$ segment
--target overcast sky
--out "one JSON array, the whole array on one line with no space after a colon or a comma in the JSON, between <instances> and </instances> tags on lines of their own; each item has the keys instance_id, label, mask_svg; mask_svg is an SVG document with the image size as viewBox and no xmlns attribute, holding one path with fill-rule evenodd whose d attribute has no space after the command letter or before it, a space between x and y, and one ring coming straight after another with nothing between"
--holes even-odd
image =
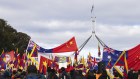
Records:
<instances>
[{"instance_id":1,"label":"overcast sky","mask_svg":"<svg viewBox=\"0 0 140 79\"><path fill-rule=\"evenodd\" d=\"M126 50L132 48L137 45L140 44L140 4L139 6L140 0L88 0L0 0L0 18L4 19L14 28L18 30L16 31L27 33L32 39L34 41L39 45L45 48L52 48L61 44L65 42L75 35L78 47L91 35L91 33L93 25L91 20L91 16L96 16L96 23L95 30L98 37L107 45L112 48L119 50ZM89 51L93 54L91 55L97 56L97 41L94 36L87 44L83 49L80 54L80 55L84 55L88 54ZM91 14L91 8L93 4L94 2L94 12L95 13Z\"/></svg>"}]
</instances>

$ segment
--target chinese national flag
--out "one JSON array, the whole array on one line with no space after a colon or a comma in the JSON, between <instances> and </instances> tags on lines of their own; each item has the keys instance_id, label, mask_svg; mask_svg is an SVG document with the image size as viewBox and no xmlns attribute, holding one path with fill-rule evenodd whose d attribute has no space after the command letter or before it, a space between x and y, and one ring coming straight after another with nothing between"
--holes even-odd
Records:
<instances>
[{"instance_id":1,"label":"chinese national flag","mask_svg":"<svg viewBox=\"0 0 140 79\"><path fill-rule=\"evenodd\" d=\"M49 61L50 60L42 56L40 58L40 62L39 71L45 74L46 74L47 66L47 65Z\"/></svg>"},{"instance_id":2,"label":"chinese national flag","mask_svg":"<svg viewBox=\"0 0 140 79\"><path fill-rule=\"evenodd\" d=\"M70 40L63 44L55 48L53 48L53 52L55 53L68 52L77 51L78 50L77 45L75 39L75 37L72 37Z\"/></svg>"}]
</instances>

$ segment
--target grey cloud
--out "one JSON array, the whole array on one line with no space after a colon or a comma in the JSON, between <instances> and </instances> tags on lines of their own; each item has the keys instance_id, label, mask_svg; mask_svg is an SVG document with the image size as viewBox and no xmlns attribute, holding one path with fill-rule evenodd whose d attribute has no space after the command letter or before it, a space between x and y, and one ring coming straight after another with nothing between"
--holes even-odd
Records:
<instances>
[{"instance_id":1,"label":"grey cloud","mask_svg":"<svg viewBox=\"0 0 140 79\"><path fill-rule=\"evenodd\" d=\"M112 24L129 24L133 25L135 24L139 24L139 20L138 19L140 16L139 5L140 1L136 0L122 0L124 1L120 0L118 2L118 0L117 1L113 1L107 2L109 1L104 2L103 0L103 3L101 5L97 3L100 1L97 2L96 12L95 10L98 19L100 23L103 22L101 23Z\"/></svg>"},{"instance_id":2,"label":"grey cloud","mask_svg":"<svg viewBox=\"0 0 140 79\"><path fill-rule=\"evenodd\" d=\"M91 35L92 27L91 18L90 18L92 14L90 13L91 7L93 3L93 0L67 0L69 1L63 0L14 0L8 1L10 0L0 0L0 14L1 18L6 19L10 25L17 29L19 31L24 32L30 35L34 41L42 46L44 46L50 48L61 44L68 40L73 36L75 36L76 37L78 46L79 46ZM116 49L121 49L119 50L130 48L138 44L139 44L140 34L139 30L140 28L140 9L139 11L140 4L139 6L140 1L138 0L119 0L115 1L111 0L95 0L95 6L94 11L97 18L96 21L97 23L96 28L96 32L99 37L108 45ZM97 40L94 39L96 38L92 38L89 42L84 49L85 50L83 51L97 48ZM52 24L56 22L56 26Z\"/></svg>"},{"instance_id":3,"label":"grey cloud","mask_svg":"<svg viewBox=\"0 0 140 79\"><path fill-rule=\"evenodd\" d=\"M93 1L79 1L81 0L75 1L49 1L51 0L43 1L35 1L37 2L31 1L22 1L14 0L16 1L11 1L7 3L12 5L6 5L6 0L4 4L5 5L10 7L13 6L13 7L9 9L14 9L14 13L12 18L16 18L16 19L20 18L20 20L25 20L26 22L26 19L33 20L33 19L36 20L38 19L43 20L49 19L54 20L52 19L70 20L90 20L90 15L91 17L90 11L92 3L91 2ZM140 17L139 14L140 14L139 7L139 1L137 0L131 1L133 0L115 1L110 1L112 0L105 1L97 0L99 1L95 1L95 14L97 17L97 22L101 23L110 24L129 24L133 25L135 24L139 24L139 20L138 18ZM22 9L15 11L15 10L16 7L20 7ZM27 4L30 3L32 4ZM8 17L10 17L9 15ZM25 8L22 8L23 7Z\"/></svg>"},{"instance_id":4,"label":"grey cloud","mask_svg":"<svg viewBox=\"0 0 140 79\"><path fill-rule=\"evenodd\" d=\"M114 48L122 50L127 49L129 49L139 44L140 43L139 38L140 40L140 31L139 33L140 26L135 25L133 26L129 25L131 26L122 25L118 26L102 25L97 25L98 27L97 31L98 29L97 35L108 45Z\"/></svg>"}]
</instances>

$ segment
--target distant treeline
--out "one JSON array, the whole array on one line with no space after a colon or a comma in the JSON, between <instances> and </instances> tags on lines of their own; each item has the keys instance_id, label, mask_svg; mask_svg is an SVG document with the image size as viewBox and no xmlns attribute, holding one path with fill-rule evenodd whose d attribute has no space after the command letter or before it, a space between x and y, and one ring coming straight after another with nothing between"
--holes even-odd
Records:
<instances>
[{"instance_id":1,"label":"distant treeline","mask_svg":"<svg viewBox=\"0 0 140 79\"><path fill-rule=\"evenodd\" d=\"M30 37L30 36L26 34L21 32L17 32L17 30L15 29L7 23L8 22L3 19L0 19L0 55L3 50L3 48L5 52L12 51L10 50L15 50L15 52L18 47L18 52L20 53L24 53L27 47ZM25 27L20 27L23 28Z\"/></svg>"}]
</instances>

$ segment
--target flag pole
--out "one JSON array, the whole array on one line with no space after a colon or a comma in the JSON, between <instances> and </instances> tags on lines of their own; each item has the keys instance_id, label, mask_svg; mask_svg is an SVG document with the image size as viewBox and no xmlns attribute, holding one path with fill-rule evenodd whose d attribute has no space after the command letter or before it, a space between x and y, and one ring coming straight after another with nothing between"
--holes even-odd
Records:
<instances>
[{"instance_id":1,"label":"flag pole","mask_svg":"<svg viewBox=\"0 0 140 79\"><path fill-rule=\"evenodd\" d=\"M26 50L26 54L27 54L27 50L29 46L29 44L31 40L32 39L30 39L27 46Z\"/></svg>"},{"instance_id":2,"label":"flag pole","mask_svg":"<svg viewBox=\"0 0 140 79\"><path fill-rule=\"evenodd\" d=\"M114 67L121 76L123 77L123 72L122 74L121 70L119 70L119 67L118 69L115 65Z\"/></svg>"},{"instance_id":3,"label":"flag pole","mask_svg":"<svg viewBox=\"0 0 140 79\"><path fill-rule=\"evenodd\" d=\"M94 11L94 0L93 1L93 3L91 9L91 18L93 26L92 29L92 34L95 34L95 19L96 19Z\"/></svg>"},{"instance_id":4,"label":"flag pole","mask_svg":"<svg viewBox=\"0 0 140 79\"><path fill-rule=\"evenodd\" d=\"M126 52L124 55L125 67L128 74L128 65L126 57Z\"/></svg>"}]
</instances>

